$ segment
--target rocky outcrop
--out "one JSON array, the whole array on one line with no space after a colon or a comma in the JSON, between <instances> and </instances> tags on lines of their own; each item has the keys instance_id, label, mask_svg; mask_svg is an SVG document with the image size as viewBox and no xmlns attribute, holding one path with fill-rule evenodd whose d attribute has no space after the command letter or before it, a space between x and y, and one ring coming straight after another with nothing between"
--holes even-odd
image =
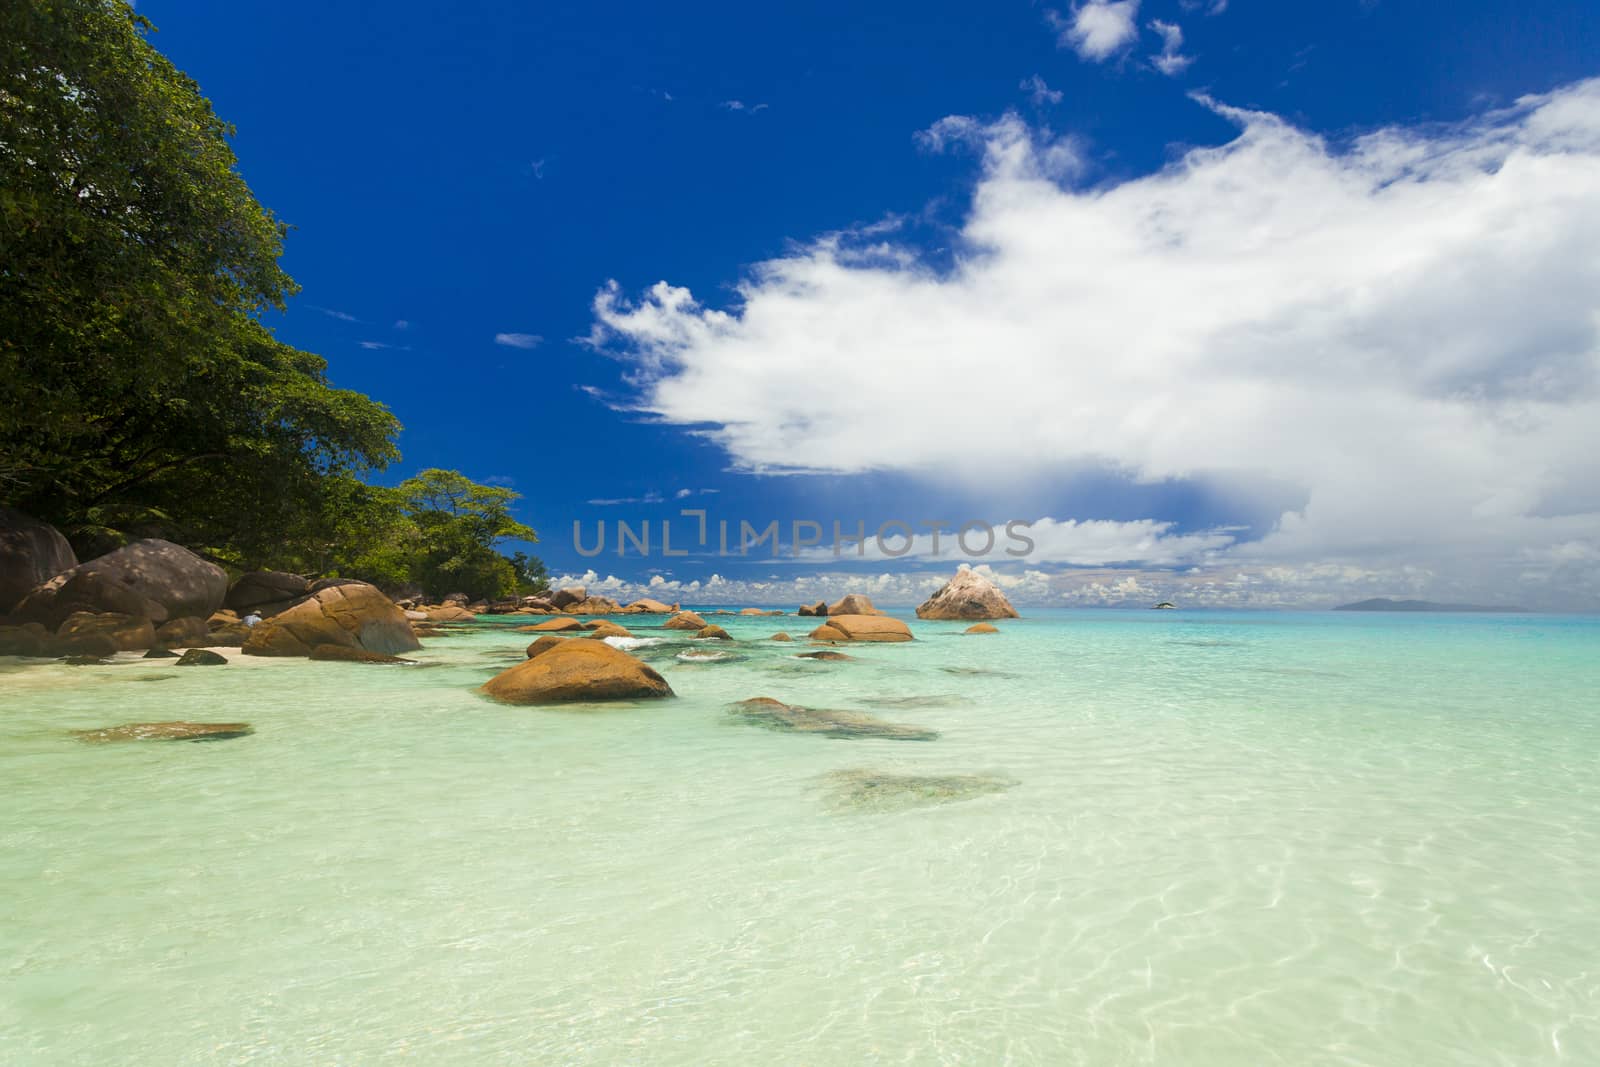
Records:
<instances>
[{"instance_id":1,"label":"rocky outcrop","mask_svg":"<svg viewBox=\"0 0 1600 1067\"><path fill-rule=\"evenodd\" d=\"M62 648L75 652L84 651L77 647L87 638L99 635L110 640L117 651L132 651L148 649L157 643L156 629L148 618L118 613L102 613L76 612L63 622L56 633Z\"/></svg>"},{"instance_id":2,"label":"rocky outcrop","mask_svg":"<svg viewBox=\"0 0 1600 1067\"><path fill-rule=\"evenodd\" d=\"M254 733L249 723L203 723L175 721L152 723L135 723L95 730L76 731L75 735L79 740L89 743L144 741L211 741L238 738Z\"/></svg>"},{"instance_id":3,"label":"rocky outcrop","mask_svg":"<svg viewBox=\"0 0 1600 1067\"><path fill-rule=\"evenodd\" d=\"M621 614L623 609L619 603L613 599L601 596L589 596L581 600L567 605L564 609L568 614L583 615L596 615Z\"/></svg>"},{"instance_id":4,"label":"rocky outcrop","mask_svg":"<svg viewBox=\"0 0 1600 1067\"><path fill-rule=\"evenodd\" d=\"M627 605L623 610L629 613L669 614L676 610L660 601L648 598L641 598Z\"/></svg>"},{"instance_id":5,"label":"rocky outcrop","mask_svg":"<svg viewBox=\"0 0 1600 1067\"><path fill-rule=\"evenodd\" d=\"M830 618L841 615L882 615L882 612L874 607L870 599L864 595L851 593L845 596L827 607L826 615Z\"/></svg>"},{"instance_id":6,"label":"rocky outcrop","mask_svg":"<svg viewBox=\"0 0 1600 1067\"><path fill-rule=\"evenodd\" d=\"M78 561L65 537L53 527L21 512L0 505L0 616L9 613L29 592L63 572L77 566Z\"/></svg>"},{"instance_id":7,"label":"rocky outcrop","mask_svg":"<svg viewBox=\"0 0 1600 1067\"><path fill-rule=\"evenodd\" d=\"M791 642L793 639L787 632L779 632L770 636L769 640L777 642Z\"/></svg>"},{"instance_id":8,"label":"rocky outcrop","mask_svg":"<svg viewBox=\"0 0 1600 1067\"><path fill-rule=\"evenodd\" d=\"M726 630L719 626L713 625L708 625L695 633L696 638L703 639L712 639L725 641L729 641L733 640Z\"/></svg>"},{"instance_id":9,"label":"rocky outcrop","mask_svg":"<svg viewBox=\"0 0 1600 1067\"><path fill-rule=\"evenodd\" d=\"M256 571L244 574L229 588L223 602L224 606L242 615L253 613L266 617L273 615L289 607L312 591L312 582L300 575L279 571Z\"/></svg>"},{"instance_id":10,"label":"rocky outcrop","mask_svg":"<svg viewBox=\"0 0 1600 1067\"><path fill-rule=\"evenodd\" d=\"M918 618L932 620L960 620L967 621L1018 618L1018 614L1004 595L990 580L964 566L953 578L915 610Z\"/></svg>"},{"instance_id":11,"label":"rocky outcrop","mask_svg":"<svg viewBox=\"0 0 1600 1067\"><path fill-rule=\"evenodd\" d=\"M460 605L448 604L441 606L425 609L424 613L430 622L474 622L477 616Z\"/></svg>"},{"instance_id":12,"label":"rocky outcrop","mask_svg":"<svg viewBox=\"0 0 1600 1067\"><path fill-rule=\"evenodd\" d=\"M364 583L347 583L318 591L299 604L251 627L243 646L244 654L270 656L308 656L318 645L333 645L392 655L422 647L402 611L376 588Z\"/></svg>"},{"instance_id":13,"label":"rocky outcrop","mask_svg":"<svg viewBox=\"0 0 1600 1067\"><path fill-rule=\"evenodd\" d=\"M691 630L698 631L705 628L707 624L704 618L692 611L680 611L662 624L664 628L679 630Z\"/></svg>"},{"instance_id":14,"label":"rocky outcrop","mask_svg":"<svg viewBox=\"0 0 1600 1067\"><path fill-rule=\"evenodd\" d=\"M581 602L586 599L588 595L585 586L574 586L561 588L548 596L548 600L551 606L557 610L565 610L569 605Z\"/></svg>"},{"instance_id":15,"label":"rocky outcrop","mask_svg":"<svg viewBox=\"0 0 1600 1067\"><path fill-rule=\"evenodd\" d=\"M963 631L963 635L973 635L994 634L1000 632L996 627L988 623L977 623Z\"/></svg>"},{"instance_id":16,"label":"rocky outcrop","mask_svg":"<svg viewBox=\"0 0 1600 1067\"><path fill-rule=\"evenodd\" d=\"M819 601L813 605L802 605L798 608L797 615L803 617L825 617L828 613L828 605L823 601Z\"/></svg>"},{"instance_id":17,"label":"rocky outcrop","mask_svg":"<svg viewBox=\"0 0 1600 1067\"><path fill-rule=\"evenodd\" d=\"M227 665L227 659L219 654L204 648L191 648L182 654L174 666L219 665Z\"/></svg>"},{"instance_id":18,"label":"rocky outcrop","mask_svg":"<svg viewBox=\"0 0 1600 1067\"><path fill-rule=\"evenodd\" d=\"M646 663L601 641L566 640L535 653L532 657L494 677L481 688L484 694L504 703L532 705L577 702L649 699L674 696L664 678Z\"/></svg>"},{"instance_id":19,"label":"rocky outcrop","mask_svg":"<svg viewBox=\"0 0 1600 1067\"><path fill-rule=\"evenodd\" d=\"M57 627L75 612L114 613L144 617L159 625L169 619L185 616L208 617L220 607L228 588L225 571L174 543L152 539L137 541L108 554L73 567L35 588L14 609L15 616Z\"/></svg>"},{"instance_id":20,"label":"rocky outcrop","mask_svg":"<svg viewBox=\"0 0 1600 1067\"><path fill-rule=\"evenodd\" d=\"M815 640L865 642L901 642L913 640L913 636L906 624L898 620L885 616L848 615L834 616L830 614L827 623L811 633L811 637Z\"/></svg>"}]
</instances>

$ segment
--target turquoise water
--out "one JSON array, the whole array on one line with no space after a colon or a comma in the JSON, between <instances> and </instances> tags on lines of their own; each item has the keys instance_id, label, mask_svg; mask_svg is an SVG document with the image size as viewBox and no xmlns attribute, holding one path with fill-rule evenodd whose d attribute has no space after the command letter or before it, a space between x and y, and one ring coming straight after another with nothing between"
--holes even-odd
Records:
<instances>
[{"instance_id":1,"label":"turquoise water","mask_svg":"<svg viewBox=\"0 0 1600 1067\"><path fill-rule=\"evenodd\" d=\"M779 628L803 635L809 620L715 618L740 640L720 663L680 663L688 641L629 616L625 626L675 643L642 647L680 697L640 706L551 710L487 704L472 689L519 658L530 636L488 626L428 642L416 668L243 659L224 667L182 669L129 657L104 667L0 665L0 1063L9 1064L680 1064L1597 1064L1600 1054L1600 621L1591 617L1083 612L1038 613L988 637L959 637L962 624L914 622L915 644L847 647L852 663L799 662L804 646L758 641ZM727 714L728 702L761 695L938 729L935 742L835 739L759 730ZM254 723L254 736L208 744L82 745L68 730L167 718ZM990 789L962 800L943 789L853 795L845 773L985 777Z\"/></svg>"}]
</instances>

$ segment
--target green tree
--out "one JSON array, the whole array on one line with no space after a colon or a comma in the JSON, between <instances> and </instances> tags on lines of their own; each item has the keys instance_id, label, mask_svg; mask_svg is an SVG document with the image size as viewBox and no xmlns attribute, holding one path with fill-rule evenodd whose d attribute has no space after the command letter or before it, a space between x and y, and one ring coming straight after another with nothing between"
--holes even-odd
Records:
<instances>
[{"instance_id":1,"label":"green tree","mask_svg":"<svg viewBox=\"0 0 1600 1067\"><path fill-rule=\"evenodd\" d=\"M323 359L278 342L260 317L283 306L296 287L278 264L286 226L256 201L236 168L231 127L218 118L195 84L150 45L151 25L122 0L8 0L0 6L0 492L8 502L59 525L78 543L160 533L244 566L280 552L287 537L327 526L323 496L333 477L354 477L395 460L398 423L384 406L361 394L331 387Z\"/></svg>"},{"instance_id":2,"label":"green tree","mask_svg":"<svg viewBox=\"0 0 1600 1067\"><path fill-rule=\"evenodd\" d=\"M413 577L428 593L438 596L460 591L475 599L516 593L520 577L517 566L494 548L504 540L538 541L536 531L512 517L510 507L521 495L509 489L475 483L458 472L428 468L397 487L405 513L416 528L419 552Z\"/></svg>"}]
</instances>

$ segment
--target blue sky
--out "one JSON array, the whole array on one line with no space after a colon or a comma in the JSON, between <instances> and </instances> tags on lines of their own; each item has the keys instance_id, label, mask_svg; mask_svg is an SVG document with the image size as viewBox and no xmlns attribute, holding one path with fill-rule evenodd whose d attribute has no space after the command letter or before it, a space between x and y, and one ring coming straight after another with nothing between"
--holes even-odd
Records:
<instances>
[{"instance_id":1,"label":"blue sky","mask_svg":"<svg viewBox=\"0 0 1600 1067\"><path fill-rule=\"evenodd\" d=\"M990 561L1023 602L1316 603L1378 593L1600 606L1600 525L1589 451L1596 322L1593 165L1600 140L1600 8L1591 3L1211 2L797 5L191 4L143 0L161 47L235 125L241 169L262 201L293 226L284 263L304 289L275 327L285 340L327 356L334 381L385 400L406 425L396 478L435 465L515 486L552 569L619 590L776 601L863 585L889 600L909 600L956 561L585 560L572 550L572 521L663 520L690 503L734 520L1051 519L1050 551L1025 561ZM1322 395L1320 415L1267 417ZM1430 498L1433 479L1459 491Z\"/></svg>"}]
</instances>

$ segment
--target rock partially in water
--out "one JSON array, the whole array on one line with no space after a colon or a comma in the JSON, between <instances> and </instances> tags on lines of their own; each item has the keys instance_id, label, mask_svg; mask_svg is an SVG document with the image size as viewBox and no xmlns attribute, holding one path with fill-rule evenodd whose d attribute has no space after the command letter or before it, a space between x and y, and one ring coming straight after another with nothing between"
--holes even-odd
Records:
<instances>
[{"instance_id":1,"label":"rock partially in water","mask_svg":"<svg viewBox=\"0 0 1600 1067\"><path fill-rule=\"evenodd\" d=\"M156 628L148 618L120 613L73 612L58 628L57 635L64 647L72 647L72 651L91 651L71 646L83 639L93 636L103 636L111 640L119 651L130 651L148 649L156 644Z\"/></svg>"},{"instance_id":2,"label":"rock partially in water","mask_svg":"<svg viewBox=\"0 0 1600 1067\"><path fill-rule=\"evenodd\" d=\"M176 544L158 539L137 540L105 555L63 571L29 592L13 610L17 616L57 628L75 612L124 614L146 619L156 624L181 616L207 617L220 608L228 586L226 571Z\"/></svg>"},{"instance_id":3,"label":"rock partially in water","mask_svg":"<svg viewBox=\"0 0 1600 1067\"><path fill-rule=\"evenodd\" d=\"M568 639L548 634L539 638L527 646L525 659L530 659L561 645Z\"/></svg>"},{"instance_id":4,"label":"rock partially in water","mask_svg":"<svg viewBox=\"0 0 1600 1067\"><path fill-rule=\"evenodd\" d=\"M0 627L0 655L39 657L52 655L54 650L54 637L41 623L30 622L19 626L4 625Z\"/></svg>"},{"instance_id":5,"label":"rock partially in water","mask_svg":"<svg viewBox=\"0 0 1600 1067\"><path fill-rule=\"evenodd\" d=\"M98 654L85 653L66 656L61 660L65 665L102 665L108 662L112 653Z\"/></svg>"},{"instance_id":6,"label":"rock partially in water","mask_svg":"<svg viewBox=\"0 0 1600 1067\"><path fill-rule=\"evenodd\" d=\"M950 581L916 609L917 618L932 620L988 620L1004 618L1017 618L1018 614L1003 593L988 579L964 565Z\"/></svg>"},{"instance_id":7,"label":"rock partially in water","mask_svg":"<svg viewBox=\"0 0 1600 1067\"><path fill-rule=\"evenodd\" d=\"M830 618L843 615L857 615L874 616L884 614L880 610L875 608L870 599L862 594L851 593L846 595L827 607L826 615Z\"/></svg>"},{"instance_id":8,"label":"rock partially in water","mask_svg":"<svg viewBox=\"0 0 1600 1067\"><path fill-rule=\"evenodd\" d=\"M179 654L166 648L158 648L149 649L142 658L147 659L175 659L179 658Z\"/></svg>"},{"instance_id":9,"label":"rock partially in water","mask_svg":"<svg viewBox=\"0 0 1600 1067\"><path fill-rule=\"evenodd\" d=\"M832 641L883 642L905 642L913 640L913 636L908 626L899 620L880 615L833 615L830 610L829 621L812 632L810 636L815 640Z\"/></svg>"},{"instance_id":10,"label":"rock partially in water","mask_svg":"<svg viewBox=\"0 0 1600 1067\"><path fill-rule=\"evenodd\" d=\"M823 661L852 661L856 658L844 653L828 650L822 650L799 654L796 658Z\"/></svg>"},{"instance_id":11,"label":"rock partially in water","mask_svg":"<svg viewBox=\"0 0 1600 1067\"><path fill-rule=\"evenodd\" d=\"M228 661L222 655L203 648L190 648L177 661L176 666L211 665L226 665Z\"/></svg>"},{"instance_id":12,"label":"rock partially in water","mask_svg":"<svg viewBox=\"0 0 1600 1067\"><path fill-rule=\"evenodd\" d=\"M400 608L375 587L365 583L343 580L316 590L298 604L250 627L243 648L243 654L269 656L307 656L319 645L338 645L391 655L421 648L411 625Z\"/></svg>"},{"instance_id":13,"label":"rock partially in water","mask_svg":"<svg viewBox=\"0 0 1600 1067\"><path fill-rule=\"evenodd\" d=\"M514 704L546 704L568 702L626 700L669 697L674 695L664 678L646 663L601 641L566 640L495 676L482 687L482 691L496 700Z\"/></svg>"},{"instance_id":14,"label":"rock partially in water","mask_svg":"<svg viewBox=\"0 0 1600 1067\"><path fill-rule=\"evenodd\" d=\"M911 775L890 773L867 769L837 771L822 777L828 804L834 810L856 812L894 812L941 804L960 802L1003 792L1019 784L1015 779L998 775Z\"/></svg>"},{"instance_id":15,"label":"rock partially in water","mask_svg":"<svg viewBox=\"0 0 1600 1067\"><path fill-rule=\"evenodd\" d=\"M729 710L744 721L764 728L784 732L814 734L832 738L849 739L873 738L906 741L932 741L939 737L938 731L914 725L890 723L859 712L809 708L786 704L771 697L761 697L739 702Z\"/></svg>"},{"instance_id":16,"label":"rock partially in water","mask_svg":"<svg viewBox=\"0 0 1600 1067\"><path fill-rule=\"evenodd\" d=\"M796 612L797 615L803 617L822 617L827 615L828 610L828 606L825 601L819 601L812 605L801 605Z\"/></svg>"},{"instance_id":17,"label":"rock partially in water","mask_svg":"<svg viewBox=\"0 0 1600 1067\"><path fill-rule=\"evenodd\" d=\"M704 618L694 612L685 610L677 613L662 624L665 629L692 630L698 631L704 629L707 625Z\"/></svg>"},{"instance_id":18,"label":"rock partially in water","mask_svg":"<svg viewBox=\"0 0 1600 1067\"><path fill-rule=\"evenodd\" d=\"M998 628L988 623L977 623L963 631L963 635L971 635L994 634L1000 633Z\"/></svg>"},{"instance_id":19,"label":"rock partially in water","mask_svg":"<svg viewBox=\"0 0 1600 1067\"><path fill-rule=\"evenodd\" d=\"M75 731L74 735L81 741L93 743L140 741L211 741L239 738L253 733L253 727L247 723L202 723L182 721L134 723L95 730Z\"/></svg>"},{"instance_id":20,"label":"rock partially in water","mask_svg":"<svg viewBox=\"0 0 1600 1067\"><path fill-rule=\"evenodd\" d=\"M594 639L601 640L610 637L629 637L633 636L631 632L623 626L604 619L599 619L582 625L584 629L590 631L586 636Z\"/></svg>"},{"instance_id":21,"label":"rock partially in water","mask_svg":"<svg viewBox=\"0 0 1600 1067\"><path fill-rule=\"evenodd\" d=\"M714 625L709 625L696 632L696 639L712 639L724 641L731 641L733 639L724 628Z\"/></svg>"},{"instance_id":22,"label":"rock partially in water","mask_svg":"<svg viewBox=\"0 0 1600 1067\"><path fill-rule=\"evenodd\" d=\"M583 624L573 617L560 617L537 624L533 624L516 627L517 632L532 633L553 633L577 631L583 629Z\"/></svg>"},{"instance_id":23,"label":"rock partially in water","mask_svg":"<svg viewBox=\"0 0 1600 1067\"><path fill-rule=\"evenodd\" d=\"M895 708L925 708L957 706L967 702L949 693L923 696L875 697L862 698L862 702L876 707Z\"/></svg>"},{"instance_id":24,"label":"rock partially in water","mask_svg":"<svg viewBox=\"0 0 1600 1067\"><path fill-rule=\"evenodd\" d=\"M769 640L777 642L791 642L793 639L787 632L780 632L771 636Z\"/></svg>"}]
</instances>

